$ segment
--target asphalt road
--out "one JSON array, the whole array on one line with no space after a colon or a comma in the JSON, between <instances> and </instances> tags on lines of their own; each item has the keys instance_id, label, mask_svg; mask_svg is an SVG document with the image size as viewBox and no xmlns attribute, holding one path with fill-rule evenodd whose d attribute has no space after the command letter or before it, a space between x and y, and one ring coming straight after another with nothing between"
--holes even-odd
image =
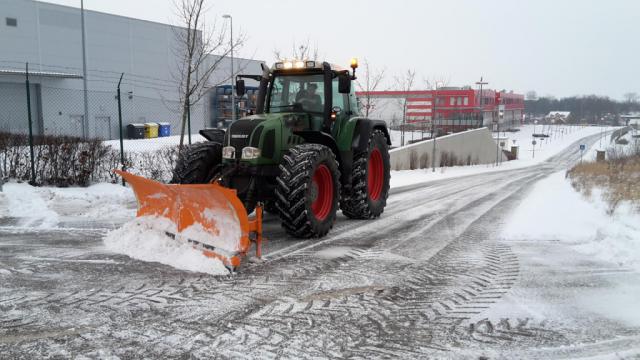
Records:
<instances>
[{"instance_id":1,"label":"asphalt road","mask_svg":"<svg viewBox=\"0 0 640 360\"><path fill-rule=\"evenodd\" d=\"M514 241L497 236L505 218L524 198L534 182L566 167L579 159L578 145L539 166L475 175L394 189L382 218L372 221L352 221L340 216L328 238L303 241L287 238L274 217L266 217L265 260L247 262L237 274L221 277L186 272L156 263L146 263L106 251L101 240L109 226L97 219L84 229L37 230L12 228L10 220L4 219L0 235L0 358L229 358L547 358L551 359L606 356L637 357L640 352L640 328L621 319L594 312L575 300L598 291L607 292L622 283L640 284L638 272L572 254L567 257L567 248L554 241ZM535 306L551 309L555 316L532 316ZM597 134L586 142L596 142Z\"/></svg>"}]
</instances>

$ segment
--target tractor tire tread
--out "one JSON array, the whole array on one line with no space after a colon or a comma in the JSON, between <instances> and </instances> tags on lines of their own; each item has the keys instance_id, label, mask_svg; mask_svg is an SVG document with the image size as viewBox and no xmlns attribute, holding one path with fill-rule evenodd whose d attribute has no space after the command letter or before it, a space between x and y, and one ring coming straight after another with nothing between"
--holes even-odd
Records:
<instances>
[{"instance_id":1,"label":"tractor tire tread","mask_svg":"<svg viewBox=\"0 0 640 360\"><path fill-rule=\"evenodd\" d=\"M210 182L222 161L222 147L220 143L206 142L196 143L188 146L180 152L170 183L175 184L201 184Z\"/></svg>"},{"instance_id":2,"label":"tractor tire tread","mask_svg":"<svg viewBox=\"0 0 640 360\"><path fill-rule=\"evenodd\" d=\"M379 217L383 212L388 197L390 180L388 147L386 143L386 137L382 131L375 130L370 134L368 150L372 148L372 144L377 146L381 151L385 168L384 174L385 178L381 196L378 202L374 204L369 200L368 189L368 166L369 150L354 155L352 174L352 185L350 189L344 187L341 196L340 207L344 215L352 219L369 219Z\"/></svg>"},{"instance_id":3,"label":"tractor tire tread","mask_svg":"<svg viewBox=\"0 0 640 360\"><path fill-rule=\"evenodd\" d=\"M275 199L275 208L278 210L283 227L288 234L300 238L323 237L332 227L335 220L338 198L334 196L336 200L333 211L328 216L321 227L313 223L307 205L307 190L312 178L314 165L323 161L329 161L334 181L334 189L339 195L340 187L338 166L334 154L328 147L318 144L307 143L298 145L288 150L284 156L280 166L280 174L276 180Z\"/></svg>"}]
</instances>

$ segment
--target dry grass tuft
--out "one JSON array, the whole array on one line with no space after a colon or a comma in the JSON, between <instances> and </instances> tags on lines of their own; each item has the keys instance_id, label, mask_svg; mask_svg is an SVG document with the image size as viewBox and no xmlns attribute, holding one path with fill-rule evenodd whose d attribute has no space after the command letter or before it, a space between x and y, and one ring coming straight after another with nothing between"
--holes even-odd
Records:
<instances>
[{"instance_id":1,"label":"dry grass tuft","mask_svg":"<svg viewBox=\"0 0 640 360\"><path fill-rule=\"evenodd\" d=\"M594 188L598 188L603 190L602 196L609 206L607 212L611 215L622 202L627 201L636 206L638 211L640 211L640 154L636 153L629 156L610 157L609 160L602 162L594 162L584 163L577 165L567 172L567 176L570 180L573 187L578 191L586 196L591 196Z\"/></svg>"}]
</instances>

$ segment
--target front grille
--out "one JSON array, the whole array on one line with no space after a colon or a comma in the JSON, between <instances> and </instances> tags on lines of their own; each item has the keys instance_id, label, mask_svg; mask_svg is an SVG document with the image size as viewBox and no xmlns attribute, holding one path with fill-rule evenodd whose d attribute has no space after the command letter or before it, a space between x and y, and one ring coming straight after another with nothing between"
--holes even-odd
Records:
<instances>
[{"instance_id":1,"label":"front grille","mask_svg":"<svg viewBox=\"0 0 640 360\"><path fill-rule=\"evenodd\" d=\"M231 124L227 133L228 138L224 140L226 140L225 144L229 144L235 148L236 159L241 159L242 149L249 145L250 136L254 129L264 121L264 119L256 119L254 120L238 120Z\"/></svg>"}]
</instances>

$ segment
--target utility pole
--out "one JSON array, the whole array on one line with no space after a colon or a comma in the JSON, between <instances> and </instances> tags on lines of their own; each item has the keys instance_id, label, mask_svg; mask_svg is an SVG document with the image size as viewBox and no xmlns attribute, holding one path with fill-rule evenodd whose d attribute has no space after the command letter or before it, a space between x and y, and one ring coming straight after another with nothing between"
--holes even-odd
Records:
<instances>
[{"instance_id":1,"label":"utility pole","mask_svg":"<svg viewBox=\"0 0 640 360\"><path fill-rule=\"evenodd\" d=\"M81 0L81 20L82 42L83 69L83 84L84 106L84 117L82 126L83 128L83 136L86 140L89 136L89 115L88 104L87 81L87 66L86 45L85 22L83 0Z\"/></svg>"},{"instance_id":2,"label":"utility pole","mask_svg":"<svg viewBox=\"0 0 640 360\"><path fill-rule=\"evenodd\" d=\"M483 85L487 85L489 83L484 81L483 80L483 76L481 76L480 81L479 81L474 84L479 85L479 95L478 99L479 103L479 109L481 122L478 125L478 129L483 123L483 112L484 114L483 107Z\"/></svg>"},{"instance_id":3,"label":"utility pole","mask_svg":"<svg viewBox=\"0 0 640 360\"><path fill-rule=\"evenodd\" d=\"M435 85L435 89L433 101L432 125L431 133L431 137L433 141L432 156L432 172L435 172L435 165L436 143L436 133L435 124L437 116L437 111L438 89L438 83L436 80Z\"/></svg>"},{"instance_id":4,"label":"utility pole","mask_svg":"<svg viewBox=\"0 0 640 360\"><path fill-rule=\"evenodd\" d=\"M121 96L121 83L124 73L122 73L119 80L117 87L118 110L119 132L120 157L121 169L123 171L125 171L124 151L123 140L123 128L122 119ZM122 177L122 185L125 186L125 181Z\"/></svg>"},{"instance_id":5,"label":"utility pole","mask_svg":"<svg viewBox=\"0 0 640 360\"><path fill-rule=\"evenodd\" d=\"M31 178L29 185L36 186L35 177L35 171L34 160L35 162L34 154L33 131L33 127L31 105L30 91L29 72L28 61L26 64L26 90L28 119L29 133L30 162Z\"/></svg>"}]
</instances>

